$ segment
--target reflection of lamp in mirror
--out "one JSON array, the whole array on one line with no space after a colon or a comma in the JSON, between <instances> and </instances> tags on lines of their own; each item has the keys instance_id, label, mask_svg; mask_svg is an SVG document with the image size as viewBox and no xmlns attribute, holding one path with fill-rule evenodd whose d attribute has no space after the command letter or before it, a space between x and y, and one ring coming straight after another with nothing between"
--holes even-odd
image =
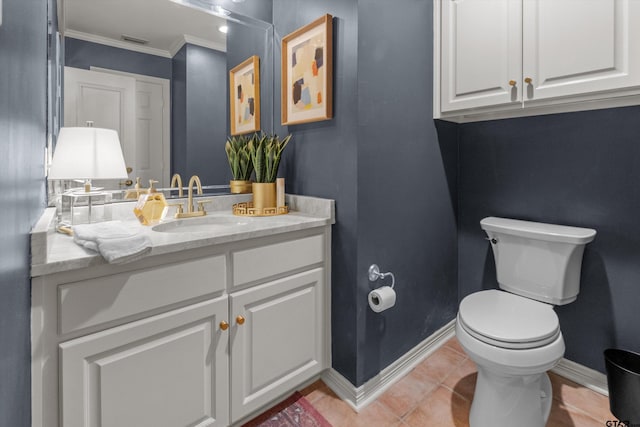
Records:
<instances>
[{"instance_id":1,"label":"reflection of lamp in mirror","mask_svg":"<svg viewBox=\"0 0 640 427\"><path fill-rule=\"evenodd\" d=\"M60 223L68 225L103 221L109 219L109 213L106 204L110 203L110 194L98 191L92 191L91 184L92 179L106 180L127 178L127 174L124 159L117 132L113 130L90 127L69 127L60 129L48 177L51 180L85 180L84 188L68 190L61 195L61 201L58 211Z\"/></svg>"}]
</instances>

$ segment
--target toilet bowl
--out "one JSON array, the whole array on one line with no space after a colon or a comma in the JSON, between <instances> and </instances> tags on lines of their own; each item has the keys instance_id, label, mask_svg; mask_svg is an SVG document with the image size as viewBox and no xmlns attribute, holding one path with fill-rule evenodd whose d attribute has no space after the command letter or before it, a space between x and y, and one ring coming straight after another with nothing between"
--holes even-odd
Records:
<instances>
[{"instance_id":1,"label":"toilet bowl","mask_svg":"<svg viewBox=\"0 0 640 427\"><path fill-rule=\"evenodd\" d=\"M579 290L580 270L584 246L594 238L596 231L589 229L490 217L482 220L481 225L488 235L494 255L499 289L484 290L468 295L461 301L456 320L456 336L463 349L477 366L478 374L469 420L471 427L489 427L505 425L516 425L524 427L544 427L550 413L552 394L551 385L546 371L554 367L564 355L565 347L557 315L553 309L553 305L570 303L576 299Z\"/></svg>"},{"instance_id":2,"label":"toilet bowl","mask_svg":"<svg viewBox=\"0 0 640 427\"><path fill-rule=\"evenodd\" d=\"M555 313L549 305L497 290L488 290L469 295L462 301L456 321L456 336L462 347L476 365L478 370L478 377L470 414L470 426L477 427L504 425L516 425L526 427L540 427L545 425L551 406L551 386L546 371L554 367L564 354L565 346ZM491 306L490 318L505 315L507 322L493 324L505 327L501 334L496 334L496 327L487 332L487 337L477 331L484 326L473 317L474 312L473 308L482 307L484 302ZM500 304L490 304L493 299L497 301L507 301L511 303L519 299L526 303L540 304L541 312L548 308L551 320L546 322L536 322L530 311L518 311L519 305L506 306L500 311ZM545 336L537 341L532 338L535 330L544 330ZM518 328L523 334L518 338Z\"/></svg>"}]
</instances>

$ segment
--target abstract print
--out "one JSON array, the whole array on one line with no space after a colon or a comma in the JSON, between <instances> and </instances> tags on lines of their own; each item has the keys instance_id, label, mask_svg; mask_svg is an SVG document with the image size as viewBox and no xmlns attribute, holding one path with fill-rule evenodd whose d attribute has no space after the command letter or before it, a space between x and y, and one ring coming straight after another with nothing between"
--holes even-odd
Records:
<instances>
[{"instance_id":1,"label":"abstract print","mask_svg":"<svg viewBox=\"0 0 640 427\"><path fill-rule=\"evenodd\" d=\"M253 125L255 117L255 79L254 72L252 69L236 77L236 112L237 128L240 129Z\"/></svg>"},{"instance_id":2,"label":"abstract print","mask_svg":"<svg viewBox=\"0 0 640 427\"><path fill-rule=\"evenodd\" d=\"M239 135L260 130L260 89L259 66L259 57L254 55L229 71L229 77L230 114L231 128L231 135Z\"/></svg>"},{"instance_id":3,"label":"abstract print","mask_svg":"<svg viewBox=\"0 0 640 427\"><path fill-rule=\"evenodd\" d=\"M324 47L324 37L320 34L311 39L306 40L297 45L292 47L291 61L292 67L292 78L293 84L291 90L292 101L295 109L299 111L323 108L324 93L325 70L323 57Z\"/></svg>"},{"instance_id":4,"label":"abstract print","mask_svg":"<svg viewBox=\"0 0 640 427\"><path fill-rule=\"evenodd\" d=\"M332 16L328 14L282 38L282 124L284 125L332 119L332 47L333 41L332 26L333 20Z\"/></svg>"}]
</instances>

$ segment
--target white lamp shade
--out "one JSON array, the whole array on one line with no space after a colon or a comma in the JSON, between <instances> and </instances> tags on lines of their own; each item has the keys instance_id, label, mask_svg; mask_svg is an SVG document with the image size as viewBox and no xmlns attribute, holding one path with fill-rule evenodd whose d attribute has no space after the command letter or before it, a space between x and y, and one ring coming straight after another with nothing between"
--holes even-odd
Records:
<instances>
[{"instance_id":1,"label":"white lamp shade","mask_svg":"<svg viewBox=\"0 0 640 427\"><path fill-rule=\"evenodd\" d=\"M73 179L124 179L128 176L124 159L117 132L113 130L89 127L65 127L60 129L48 177L50 179L68 180Z\"/></svg>"}]
</instances>

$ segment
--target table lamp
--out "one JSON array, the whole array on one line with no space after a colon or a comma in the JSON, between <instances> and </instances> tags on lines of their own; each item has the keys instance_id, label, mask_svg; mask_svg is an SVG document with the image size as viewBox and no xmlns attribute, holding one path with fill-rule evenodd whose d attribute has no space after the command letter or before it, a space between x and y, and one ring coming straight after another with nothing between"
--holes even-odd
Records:
<instances>
[{"instance_id":1,"label":"table lamp","mask_svg":"<svg viewBox=\"0 0 640 427\"><path fill-rule=\"evenodd\" d=\"M110 194L98 191L92 191L91 183L92 179L106 180L127 178L127 172L121 147L117 132L109 129L95 128L88 123L89 127L64 127L60 129L48 177L52 180L84 180L84 188L67 190L61 196L61 201L58 212L60 224L67 225L104 221L110 219L106 207L110 200Z\"/></svg>"}]
</instances>

